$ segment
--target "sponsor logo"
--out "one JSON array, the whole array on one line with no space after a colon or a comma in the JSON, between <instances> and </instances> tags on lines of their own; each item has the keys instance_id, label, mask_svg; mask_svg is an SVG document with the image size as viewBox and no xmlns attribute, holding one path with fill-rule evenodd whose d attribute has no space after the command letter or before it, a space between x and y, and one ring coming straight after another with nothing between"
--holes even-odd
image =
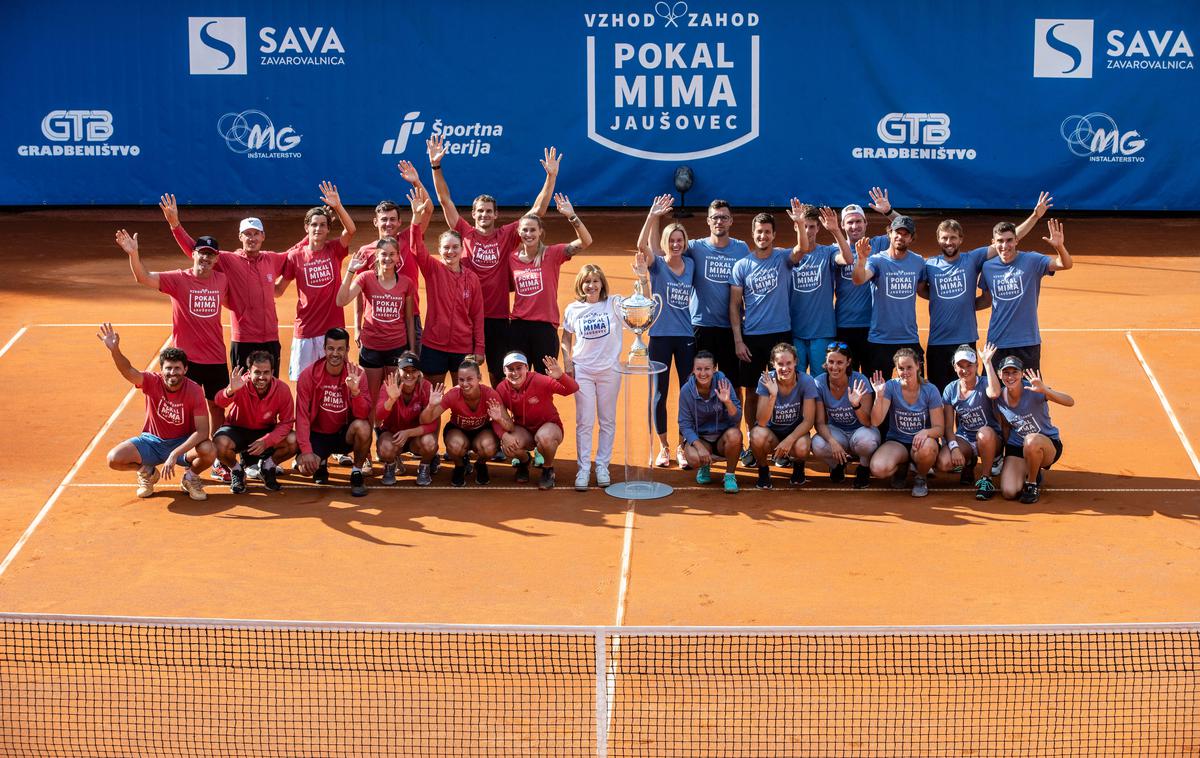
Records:
<instances>
[{"instance_id":1,"label":"sponsor logo","mask_svg":"<svg viewBox=\"0 0 1200 758\"><path fill-rule=\"evenodd\" d=\"M1194 70L1194 52L1184 29L1110 29L1104 34L1103 68L1107 70L1142 70L1167 71ZM1093 78L1095 37L1095 23L1093 19L1035 19L1034 60L1034 78Z\"/></svg>"},{"instance_id":2,"label":"sponsor logo","mask_svg":"<svg viewBox=\"0 0 1200 758\"><path fill-rule=\"evenodd\" d=\"M1145 157L1137 154L1145 147L1146 141L1137 130L1121 131L1112 117L1105 113L1094 112L1084 115L1070 115L1060 124L1060 133L1071 152L1092 162L1113 163L1145 163Z\"/></svg>"},{"instance_id":3,"label":"sponsor logo","mask_svg":"<svg viewBox=\"0 0 1200 758\"><path fill-rule=\"evenodd\" d=\"M896 272L883 274L883 289L886 296L892 299L907 300L913 298L916 292L917 275L912 273Z\"/></svg>"},{"instance_id":4,"label":"sponsor logo","mask_svg":"<svg viewBox=\"0 0 1200 758\"><path fill-rule=\"evenodd\" d=\"M156 413L158 417L168 424L175 425L183 425L185 410L183 404L169 400L165 398L159 398L156 408Z\"/></svg>"},{"instance_id":5,"label":"sponsor logo","mask_svg":"<svg viewBox=\"0 0 1200 758\"><path fill-rule=\"evenodd\" d=\"M333 283L336 277L336 273L331 261L327 259L323 259L317 261L306 263L302 267L302 271L305 277L306 285L311 288L321 288L329 285Z\"/></svg>"},{"instance_id":6,"label":"sponsor logo","mask_svg":"<svg viewBox=\"0 0 1200 758\"><path fill-rule=\"evenodd\" d=\"M504 132L503 124L488 124L477 122L467 124L447 123L441 117L432 122L431 135L442 136L444 145L448 154L475 157L491 154L492 148L492 139L502 137ZM387 155L396 155L404 153L410 145L410 139L424 132L425 122L416 120L420 118L420 111L411 111L406 114L395 136L389 138L384 142L381 153Z\"/></svg>"},{"instance_id":7,"label":"sponsor logo","mask_svg":"<svg viewBox=\"0 0 1200 758\"><path fill-rule=\"evenodd\" d=\"M49 111L41 121L41 134L50 144L27 144L17 146L18 155L25 157L135 157L140 154L140 146L108 144L114 133L113 114L107 110L77 109L66 109Z\"/></svg>"},{"instance_id":8,"label":"sponsor logo","mask_svg":"<svg viewBox=\"0 0 1200 758\"><path fill-rule=\"evenodd\" d=\"M248 71L247 23L245 17L189 17L189 70L192 75L246 75ZM345 65L345 48L334 27L292 27L265 26L258 29L258 47L256 56L259 66L310 66Z\"/></svg>"},{"instance_id":9,"label":"sponsor logo","mask_svg":"<svg viewBox=\"0 0 1200 758\"><path fill-rule=\"evenodd\" d=\"M345 49L334 27L287 27L280 29L268 26L260 29L259 34L260 65L310 66L345 65Z\"/></svg>"},{"instance_id":10,"label":"sponsor logo","mask_svg":"<svg viewBox=\"0 0 1200 758\"><path fill-rule=\"evenodd\" d=\"M728 285L735 260L732 258L716 255L710 255L705 258L704 265L704 275L705 279L711 282Z\"/></svg>"},{"instance_id":11,"label":"sponsor logo","mask_svg":"<svg viewBox=\"0 0 1200 758\"><path fill-rule=\"evenodd\" d=\"M884 115L876 124L876 136L886 147L865 146L852 148L851 153L855 159L975 160L977 154L974 148L944 147L951 137L950 118L947 113L905 112L893 112Z\"/></svg>"},{"instance_id":12,"label":"sponsor logo","mask_svg":"<svg viewBox=\"0 0 1200 758\"><path fill-rule=\"evenodd\" d=\"M301 142L303 136L296 132L293 126L276 127L269 116L261 110L251 109L236 113L227 113L221 116L218 121L217 130L232 152L243 154L248 158L288 158L297 159L302 157L303 153L295 149Z\"/></svg>"},{"instance_id":13,"label":"sponsor logo","mask_svg":"<svg viewBox=\"0 0 1200 758\"><path fill-rule=\"evenodd\" d=\"M686 310L690 308L690 301L693 290L692 286L673 282L667 283L667 305L673 308L682 310Z\"/></svg>"},{"instance_id":14,"label":"sponsor logo","mask_svg":"<svg viewBox=\"0 0 1200 758\"><path fill-rule=\"evenodd\" d=\"M244 17L188 17L189 69L191 75L246 75L247 68L246 26Z\"/></svg>"},{"instance_id":15,"label":"sponsor logo","mask_svg":"<svg viewBox=\"0 0 1200 758\"><path fill-rule=\"evenodd\" d=\"M1093 19L1035 19L1034 64L1034 78L1092 78L1093 58Z\"/></svg>"},{"instance_id":16,"label":"sponsor logo","mask_svg":"<svg viewBox=\"0 0 1200 758\"><path fill-rule=\"evenodd\" d=\"M188 291L188 310L190 314L198 318L212 318L220 315L220 292L216 290L201 289Z\"/></svg>"},{"instance_id":17,"label":"sponsor logo","mask_svg":"<svg viewBox=\"0 0 1200 758\"><path fill-rule=\"evenodd\" d=\"M530 268L513 271L513 277L515 285L515 290L518 295L527 297L536 295L542 291L543 287L543 280L541 268Z\"/></svg>"},{"instance_id":18,"label":"sponsor logo","mask_svg":"<svg viewBox=\"0 0 1200 758\"><path fill-rule=\"evenodd\" d=\"M934 291L939 299L947 300L961 297L967 290L965 271L957 270L944 275L937 275L933 276Z\"/></svg>"},{"instance_id":19,"label":"sponsor logo","mask_svg":"<svg viewBox=\"0 0 1200 758\"><path fill-rule=\"evenodd\" d=\"M822 261L806 256L798 267L792 268L792 286L794 291L804 293L816 291L820 289L823 279L823 275L826 268Z\"/></svg>"},{"instance_id":20,"label":"sponsor logo","mask_svg":"<svg viewBox=\"0 0 1200 758\"><path fill-rule=\"evenodd\" d=\"M993 297L998 300L1010 301L1020 298L1023 293L1023 276L1021 270L1013 268L1001 275L994 277L991 283Z\"/></svg>"},{"instance_id":21,"label":"sponsor logo","mask_svg":"<svg viewBox=\"0 0 1200 758\"><path fill-rule=\"evenodd\" d=\"M760 59L759 14L753 11L709 12L693 10L683 1L654 3L653 12L583 13L586 30L586 81L589 139L616 152L649 160L674 161L704 158L728 152L757 139L760 133L759 108Z\"/></svg>"},{"instance_id":22,"label":"sponsor logo","mask_svg":"<svg viewBox=\"0 0 1200 758\"><path fill-rule=\"evenodd\" d=\"M384 294L385 295L375 295L370 298L373 314L373 320L380 323L394 323L400 321L403 315L403 299Z\"/></svg>"},{"instance_id":23,"label":"sponsor logo","mask_svg":"<svg viewBox=\"0 0 1200 758\"><path fill-rule=\"evenodd\" d=\"M345 394L341 385L322 385L321 390L321 397L319 403L320 409L333 414L341 414L348 411Z\"/></svg>"},{"instance_id":24,"label":"sponsor logo","mask_svg":"<svg viewBox=\"0 0 1200 758\"><path fill-rule=\"evenodd\" d=\"M609 316L606 312L601 314L590 314L582 319L579 324L577 330L580 337L589 340L606 338L611 332L611 325Z\"/></svg>"},{"instance_id":25,"label":"sponsor logo","mask_svg":"<svg viewBox=\"0 0 1200 758\"><path fill-rule=\"evenodd\" d=\"M1106 39L1107 69L1194 70L1194 54L1184 30L1136 30L1131 33L1115 29L1108 32Z\"/></svg>"}]
</instances>

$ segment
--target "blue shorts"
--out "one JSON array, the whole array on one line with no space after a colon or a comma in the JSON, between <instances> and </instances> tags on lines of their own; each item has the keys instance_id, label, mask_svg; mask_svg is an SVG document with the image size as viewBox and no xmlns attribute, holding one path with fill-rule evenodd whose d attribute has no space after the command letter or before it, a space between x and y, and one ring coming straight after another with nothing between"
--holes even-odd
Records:
<instances>
[{"instance_id":1,"label":"blue shorts","mask_svg":"<svg viewBox=\"0 0 1200 758\"><path fill-rule=\"evenodd\" d=\"M186 435L176 438L165 440L153 434L143 432L138 436L129 440L138 451L143 465L157 466L165 462L171 453L175 449L191 435ZM179 455L176 461L176 465L189 466L185 455Z\"/></svg>"}]
</instances>

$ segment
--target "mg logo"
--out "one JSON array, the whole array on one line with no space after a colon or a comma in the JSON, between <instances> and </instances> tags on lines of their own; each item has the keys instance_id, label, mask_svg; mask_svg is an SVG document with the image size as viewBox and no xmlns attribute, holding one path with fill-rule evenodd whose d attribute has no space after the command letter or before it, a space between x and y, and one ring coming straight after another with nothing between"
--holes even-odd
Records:
<instances>
[{"instance_id":1,"label":"mg logo","mask_svg":"<svg viewBox=\"0 0 1200 758\"><path fill-rule=\"evenodd\" d=\"M301 157L300 151L290 152L301 143L302 135L298 134L292 126L276 127L268 115L261 110L251 109L236 113L227 113L219 118L217 130L232 152L244 154L251 158L272 157Z\"/></svg>"},{"instance_id":2,"label":"mg logo","mask_svg":"<svg viewBox=\"0 0 1200 758\"><path fill-rule=\"evenodd\" d=\"M1035 19L1034 59L1034 78L1092 78L1094 21L1090 19Z\"/></svg>"},{"instance_id":3,"label":"mg logo","mask_svg":"<svg viewBox=\"0 0 1200 758\"><path fill-rule=\"evenodd\" d=\"M188 17L189 37L189 62L191 75L245 75L247 71L246 26L244 17Z\"/></svg>"},{"instance_id":4,"label":"mg logo","mask_svg":"<svg viewBox=\"0 0 1200 758\"><path fill-rule=\"evenodd\" d=\"M415 120L421 115L418 111L413 111L406 114L395 138L386 140L380 153L390 155L397 155L405 152L410 137L421 134L424 130L425 122Z\"/></svg>"}]
</instances>

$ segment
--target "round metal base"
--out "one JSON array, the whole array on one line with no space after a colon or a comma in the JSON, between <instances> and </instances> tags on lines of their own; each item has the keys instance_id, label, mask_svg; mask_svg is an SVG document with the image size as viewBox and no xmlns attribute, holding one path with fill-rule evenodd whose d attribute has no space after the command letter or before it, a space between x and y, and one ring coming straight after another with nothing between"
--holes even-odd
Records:
<instances>
[{"instance_id":1,"label":"round metal base","mask_svg":"<svg viewBox=\"0 0 1200 758\"><path fill-rule=\"evenodd\" d=\"M672 494L673 488L665 483L657 482L644 482L635 481L631 482L621 482L615 483L605 488L605 493L616 498L635 500L648 500L661 498Z\"/></svg>"}]
</instances>

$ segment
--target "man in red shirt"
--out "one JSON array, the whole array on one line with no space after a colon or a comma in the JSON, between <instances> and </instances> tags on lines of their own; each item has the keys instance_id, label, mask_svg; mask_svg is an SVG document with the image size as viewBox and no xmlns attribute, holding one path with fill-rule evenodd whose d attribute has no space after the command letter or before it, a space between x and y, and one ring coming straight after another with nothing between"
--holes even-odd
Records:
<instances>
[{"instance_id":1,"label":"man in red shirt","mask_svg":"<svg viewBox=\"0 0 1200 758\"><path fill-rule=\"evenodd\" d=\"M302 372L324 354L324 336L329 329L346 327L343 309L335 305L341 277L341 264L349 252L349 245L356 231L354 222L342 204L336 186L327 181L321 183L322 201L326 205L312 208L305 215L306 240L287 252L287 259L275 295L283 295L292 279L297 279L298 298L288 377L296 381ZM336 214L344 230L337 240L329 240L331 212Z\"/></svg>"},{"instance_id":2,"label":"man in red shirt","mask_svg":"<svg viewBox=\"0 0 1200 758\"><path fill-rule=\"evenodd\" d=\"M351 493L355 498L367 495L362 466L370 451L371 427L368 419L371 401L368 395L365 374L360 367L348 361L349 336L345 328L330 328L324 337L324 356L303 371L296 385L296 440L300 453L297 460L300 472L312 476L314 483L323 484L328 482L327 458L333 454L352 454Z\"/></svg>"},{"instance_id":3,"label":"man in red shirt","mask_svg":"<svg viewBox=\"0 0 1200 758\"><path fill-rule=\"evenodd\" d=\"M260 350L248 355L249 370L239 367L234 370L229 385L216 398L217 404L229 409L226 422L212 437L218 457L231 472L231 490L235 495L246 492L246 473L237 455L243 453L257 463L264 486L269 490L276 491L283 489L277 479L276 466L296 454L296 436L294 432L295 410L291 392L287 385L274 377L274 365L268 352Z\"/></svg>"},{"instance_id":4,"label":"man in red shirt","mask_svg":"<svg viewBox=\"0 0 1200 758\"><path fill-rule=\"evenodd\" d=\"M208 497L198 476L215 460L215 448L208 438L210 428L204 397L199 385L187 378L188 360L185 352L177 347L165 348L159 355L160 373L142 372L135 369L120 349L120 337L110 323L103 323L97 335L109 351L120 374L145 395L145 420L142 433L117 445L107 453L108 466L115 470L137 470L137 497L150 497L160 476L157 466L162 463L161 479L173 479L176 464L186 469L180 487L192 500L204 500Z\"/></svg>"},{"instance_id":5,"label":"man in red shirt","mask_svg":"<svg viewBox=\"0 0 1200 758\"><path fill-rule=\"evenodd\" d=\"M555 487L554 459L556 452L563 439L563 425L553 401L553 395L568 396L578 391L579 387L574 378L565 373L554 357L546 356L544 361L548 374L538 374L529 370L528 360L524 354L513 352L506 355L503 361L506 378L496 389L502 403L489 403L488 416L504 430L500 440L504 456L518 459L516 481L520 483L529 482L530 450L537 449L545 460L538 486L542 491Z\"/></svg>"},{"instance_id":6,"label":"man in red shirt","mask_svg":"<svg viewBox=\"0 0 1200 758\"><path fill-rule=\"evenodd\" d=\"M510 274L508 256L518 245L517 220L496 228L496 199L489 195L479 195L472 203L473 226L462 219L453 202L440 165L447 151L441 134L427 140L427 151L433 172L435 188L447 225L461 235L464 252L464 263L479 277L484 297L484 340L487 366L493 386L499 387L504 377L501 364L508 347ZM529 213L542 217L547 211L552 197L561 158L554 147L546 148L541 164L546 173L545 181Z\"/></svg>"}]
</instances>

